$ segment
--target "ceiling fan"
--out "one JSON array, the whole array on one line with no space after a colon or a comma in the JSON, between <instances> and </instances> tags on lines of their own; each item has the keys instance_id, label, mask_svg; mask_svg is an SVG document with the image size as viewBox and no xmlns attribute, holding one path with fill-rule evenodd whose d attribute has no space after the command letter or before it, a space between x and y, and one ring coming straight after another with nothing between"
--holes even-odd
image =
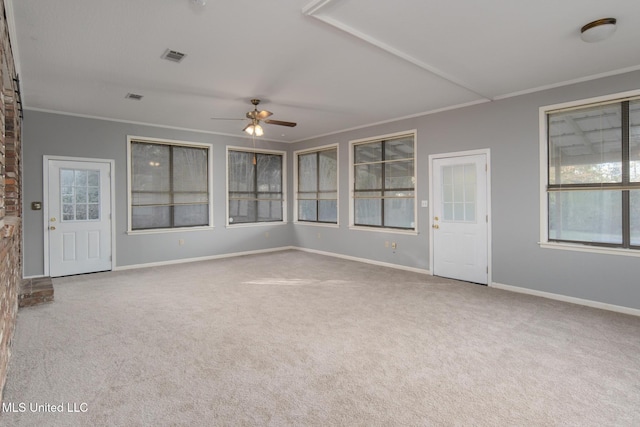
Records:
<instances>
[{"instance_id":1,"label":"ceiling fan","mask_svg":"<svg viewBox=\"0 0 640 427\"><path fill-rule=\"evenodd\" d=\"M259 111L256 107L260 104L260 99L252 99L251 102L254 106L254 110L246 113L246 119L249 119L250 123L248 123L243 130L250 135L261 136L265 133L264 132L260 123L291 127L295 127L297 123L292 122L268 119L273 113L266 110ZM215 120L246 120L244 119L237 119L211 118Z\"/></svg>"}]
</instances>

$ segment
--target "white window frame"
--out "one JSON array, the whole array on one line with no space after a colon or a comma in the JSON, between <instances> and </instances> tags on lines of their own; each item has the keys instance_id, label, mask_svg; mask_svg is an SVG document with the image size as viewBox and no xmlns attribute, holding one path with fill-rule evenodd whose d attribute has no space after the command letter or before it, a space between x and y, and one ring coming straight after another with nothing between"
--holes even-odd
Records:
<instances>
[{"instance_id":1,"label":"white window frame","mask_svg":"<svg viewBox=\"0 0 640 427\"><path fill-rule=\"evenodd\" d=\"M417 129L412 129L404 131L353 140L349 141L349 190L350 194L349 207L349 229L367 231L387 233L415 235L419 234L418 225L418 166L417 162L418 154L418 148ZM377 141L397 138L403 136L413 136L414 144L414 155L413 159L414 165L414 229L405 229L355 225L355 209L354 186L355 179L354 174L354 146L365 143L372 143Z\"/></svg>"},{"instance_id":2,"label":"white window frame","mask_svg":"<svg viewBox=\"0 0 640 427\"><path fill-rule=\"evenodd\" d=\"M140 234L153 234L192 231L211 230L214 228L213 207L213 149L212 144L176 140L153 138L149 137L128 135L127 140L127 234L133 235ZM208 160L207 164L208 172L209 226L182 227L164 228L142 230L132 230L132 181L131 177L132 171L132 142L137 142L199 148L203 148L208 150Z\"/></svg>"},{"instance_id":3,"label":"white window frame","mask_svg":"<svg viewBox=\"0 0 640 427\"><path fill-rule=\"evenodd\" d=\"M549 113L558 110L591 106L600 103L611 103L621 99L640 96L640 90L634 90L625 92L590 98L539 107L539 151L540 155L539 162L540 216L540 240L538 243L541 248L605 254L640 257L640 253L637 249L613 248L576 243L558 242L549 241L548 228L548 194L547 190L548 170L548 126L547 117Z\"/></svg>"},{"instance_id":4,"label":"white window frame","mask_svg":"<svg viewBox=\"0 0 640 427\"><path fill-rule=\"evenodd\" d=\"M225 154L226 154L225 164L226 168L225 189L226 209L225 213L226 219L225 218L226 227L229 228L255 227L281 225L287 224L287 173L287 156L285 151L249 147L227 146ZM254 222L248 223L229 223L229 151L238 151L261 154L274 154L282 156L282 202L283 216L282 221Z\"/></svg>"},{"instance_id":5,"label":"white window frame","mask_svg":"<svg viewBox=\"0 0 640 427\"><path fill-rule=\"evenodd\" d=\"M294 177L294 187L293 191L294 199L294 224L301 225L319 226L326 227L331 227L335 228L339 227L340 218L339 214L340 210L339 195L339 182L340 184L339 171L340 164L339 155L339 144L329 144L321 146L303 150L294 151L293 171ZM337 215L337 219L336 223L317 222L309 221L298 221L298 187L299 183L298 164L298 159L300 155L310 154L328 150L336 149L336 179Z\"/></svg>"}]
</instances>

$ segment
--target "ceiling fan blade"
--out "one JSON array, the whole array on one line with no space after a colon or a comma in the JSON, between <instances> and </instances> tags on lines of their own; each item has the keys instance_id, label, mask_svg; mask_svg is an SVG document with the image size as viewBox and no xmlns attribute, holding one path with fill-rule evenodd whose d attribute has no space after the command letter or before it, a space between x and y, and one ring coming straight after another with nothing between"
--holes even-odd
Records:
<instances>
[{"instance_id":1,"label":"ceiling fan blade","mask_svg":"<svg viewBox=\"0 0 640 427\"><path fill-rule=\"evenodd\" d=\"M291 127L295 127L297 124L298 123L284 121L274 120L268 119L263 121L265 122L264 123L276 125Z\"/></svg>"},{"instance_id":2,"label":"ceiling fan blade","mask_svg":"<svg viewBox=\"0 0 640 427\"><path fill-rule=\"evenodd\" d=\"M228 118L212 117L211 120L247 120L243 118Z\"/></svg>"},{"instance_id":3,"label":"ceiling fan blade","mask_svg":"<svg viewBox=\"0 0 640 427\"><path fill-rule=\"evenodd\" d=\"M263 120L272 115L274 113L270 113L272 112L266 110L262 110L257 113L256 118L260 120Z\"/></svg>"}]
</instances>

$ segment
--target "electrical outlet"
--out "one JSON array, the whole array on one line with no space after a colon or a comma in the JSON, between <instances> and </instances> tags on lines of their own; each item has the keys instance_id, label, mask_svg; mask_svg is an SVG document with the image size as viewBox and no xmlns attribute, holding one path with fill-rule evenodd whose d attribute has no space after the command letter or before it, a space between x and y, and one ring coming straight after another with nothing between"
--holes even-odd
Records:
<instances>
[{"instance_id":1,"label":"electrical outlet","mask_svg":"<svg viewBox=\"0 0 640 427\"><path fill-rule=\"evenodd\" d=\"M321 237L322 237L320 232L318 232L317 235L317 239L321 239Z\"/></svg>"},{"instance_id":2,"label":"electrical outlet","mask_svg":"<svg viewBox=\"0 0 640 427\"><path fill-rule=\"evenodd\" d=\"M396 242L392 242L391 245L392 249L396 249L397 247L397 246Z\"/></svg>"},{"instance_id":3,"label":"electrical outlet","mask_svg":"<svg viewBox=\"0 0 640 427\"><path fill-rule=\"evenodd\" d=\"M178 242L179 246L183 246L185 244L185 240L183 239L179 239Z\"/></svg>"}]
</instances>

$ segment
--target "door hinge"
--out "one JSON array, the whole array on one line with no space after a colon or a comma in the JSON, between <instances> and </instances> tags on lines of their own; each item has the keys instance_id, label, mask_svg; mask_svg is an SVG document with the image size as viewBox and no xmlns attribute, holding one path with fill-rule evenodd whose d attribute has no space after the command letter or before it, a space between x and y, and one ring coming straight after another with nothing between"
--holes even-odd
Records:
<instances>
[{"instance_id":1,"label":"door hinge","mask_svg":"<svg viewBox=\"0 0 640 427\"><path fill-rule=\"evenodd\" d=\"M488 213L486 216L486 221L488 224Z\"/></svg>"},{"instance_id":2,"label":"door hinge","mask_svg":"<svg viewBox=\"0 0 640 427\"><path fill-rule=\"evenodd\" d=\"M486 268L486 272L488 275L489 270L488 272L488 265Z\"/></svg>"}]
</instances>

